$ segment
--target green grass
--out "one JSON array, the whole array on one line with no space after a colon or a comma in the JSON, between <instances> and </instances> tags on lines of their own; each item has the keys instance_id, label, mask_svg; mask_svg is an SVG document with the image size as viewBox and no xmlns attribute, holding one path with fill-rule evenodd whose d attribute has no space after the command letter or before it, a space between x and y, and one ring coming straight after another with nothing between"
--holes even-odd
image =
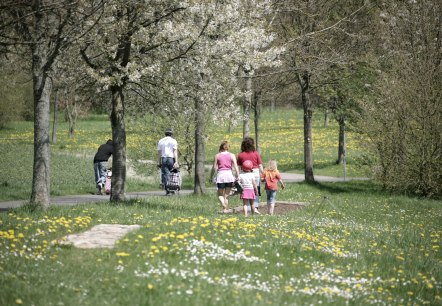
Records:
<instances>
[{"instance_id":1,"label":"green grass","mask_svg":"<svg viewBox=\"0 0 442 306\"><path fill-rule=\"evenodd\" d=\"M33 211L26 207L0 214L0 282L2 286L0 305L160 305L416 305L441 305L442 256L440 247L442 234L442 202L383 193L378 186L368 181L353 181L344 183L304 184L288 184L285 190L278 193L278 200L306 202L306 207L283 216L260 216L245 218L240 215L220 215L215 195L168 197L151 197L118 204L104 203L80 205L73 207L52 207L45 212ZM114 249L96 249L88 250L59 245L58 241L68 234L81 232L95 225L104 223L139 224L141 228L120 240Z\"/></svg>"},{"instance_id":2,"label":"green grass","mask_svg":"<svg viewBox=\"0 0 442 306\"><path fill-rule=\"evenodd\" d=\"M57 119L57 138L56 143L51 144L51 195L83 194L95 192L92 159L99 145L111 137L111 127L107 115L92 115L77 122L74 138L68 138L67 126L60 113ZM13 122L8 128L0 130L0 154L1 158L0 169L0 201L30 198L32 178L33 142L33 124L29 122ZM260 142L261 154L264 164L270 159L277 159L281 171L303 173L303 127L302 114L299 110L289 109L282 109L275 112L264 112L261 121L261 138ZM142 124L148 124L149 120L137 121L127 119L127 155L136 172L136 176L128 178L126 186L128 192L149 190L158 188L158 172L155 165L136 161L156 160L156 143L162 135L149 135ZM313 134L314 156L314 174L343 177L344 173L343 165L335 165L337 153L338 126L333 121L326 129L318 118L314 124ZM232 153L238 154L242 137L242 126L237 127L228 134L226 126L208 127L209 136L206 145L206 158L207 166L211 164L221 141L230 140ZM359 135L349 132L347 136L347 158L346 177L363 177L368 175L367 155L359 146ZM183 184L185 188L192 188L193 182L192 177L186 177ZM177 131L176 136L180 144L184 143L183 136Z\"/></svg>"}]
</instances>

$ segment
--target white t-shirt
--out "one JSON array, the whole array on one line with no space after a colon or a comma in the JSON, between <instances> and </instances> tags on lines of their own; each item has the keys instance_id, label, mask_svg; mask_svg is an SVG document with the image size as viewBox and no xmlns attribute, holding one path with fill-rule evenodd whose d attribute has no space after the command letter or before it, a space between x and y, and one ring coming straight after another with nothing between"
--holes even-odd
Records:
<instances>
[{"instance_id":1,"label":"white t-shirt","mask_svg":"<svg viewBox=\"0 0 442 306\"><path fill-rule=\"evenodd\" d=\"M160 151L161 155L161 157L169 157L173 158L174 156L174 150L177 150L177 141L173 138L169 136L167 136L163 138L158 142L157 150Z\"/></svg>"}]
</instances>

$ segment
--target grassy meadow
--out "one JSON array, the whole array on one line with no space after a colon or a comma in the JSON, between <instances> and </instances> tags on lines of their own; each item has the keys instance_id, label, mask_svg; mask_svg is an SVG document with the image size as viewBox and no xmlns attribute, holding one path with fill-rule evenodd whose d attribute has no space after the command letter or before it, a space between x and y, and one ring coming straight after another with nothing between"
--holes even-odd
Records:
<instances>
[{"instance_id":1,"label":"grassy meadow","mask_svg":"<svg viewBox=\"0 0 442 306\"><path fill-rule=\"evenodd\" d=\"M111 125L106 115L92 115L77 122L74 138L68 137L68 127L61 114L57 120L56 143L51 143L51 195L85 194L95 192L95 188L92 161L98 146L111 137ZM33 151L33 122L14 122L7 128L0 131L0 173L5 174L0 176L0 201L10 200L29 199L31 194ZM260 144L262 157L264 164L270 159L276 159L281 171L303 173L303 121L302 112L294 109L283 109L275 112L264 112L262 116ZM159 177L156 164L147 161L156 161L156 143L163 135L152 135L144 125L152 123L147 123L126 120L128 165L132 167L126 184L127 192L148 190L158 188ZM344 175L343 166L334 164L337 158L338 125L330 119L329 127L325 127L319 114L313 129L314 174L340 177ZM242 127L238 126L229 133L227 127L209 127L206 145L206 165L211 165L221 142L227 139L231 144L231 151L238 155L242 138ZM367 155L361 145L361 139L358 134L347 132L347 156L346 177L364 177L369 175L366 163ZM179 143L183 143L186 136L176 130L175 135ZM193 179L189 178L183 182L185 188L192 188Z\"/></svg>"},{"instance_id":2,"label":"grassy meadow","mask_svg":"<svg viewBox=\"0 0 442 306\"><path fill-rule=\"evenodd\" d=\"M240 215L221 214L214 191L202 196L151 197L120 203L92 203L70 207L52 207L46 211L34 211L27 207L0 213L0 305L278 305L442 305L442 202L386 193L375 182L355 180L346 182L309 184L301 183L286 184L286 189L278 191L277 200L307 203L305 208L280 216L263 215L245 218ZM95 119L79 122L75 140L58 134L57 144L52 146L52 193L57 195L93 192L92 158L97 146L110 136L110 124L98 115ZM29 197L32 175L32 124L20 122L0 132L2 157L0 191L3 200ZM302 173L302 118L297 111L284 111L277 114L264 114L262 134L263 159L277 158L283 170ZM141 228L127 235L112 249L78 249L60 243L66 235L84 231L98 224L139 224ZM318 120L314 133L316 175L342 176L342 166L335 166L337 127L332 125L325 129ZM356 135L348 135L348 176L365 176L364 169L358 161L365 153L357 147ZM210 134L207 151L208 159L214 155L221 139L231 140L233 153L239 150L240 132L224 133L219 131ZM147 143L153 143L157 135L149 141L141 129L128 132L128 152L145 150L145 160L151 159ZM128 190L156 188L155 182L134 178L128 181ZM231 202L239 205L239 198L235 197ZM135 147L134 143L144 144L142 149Z\"/></svg>"}]
</instances>

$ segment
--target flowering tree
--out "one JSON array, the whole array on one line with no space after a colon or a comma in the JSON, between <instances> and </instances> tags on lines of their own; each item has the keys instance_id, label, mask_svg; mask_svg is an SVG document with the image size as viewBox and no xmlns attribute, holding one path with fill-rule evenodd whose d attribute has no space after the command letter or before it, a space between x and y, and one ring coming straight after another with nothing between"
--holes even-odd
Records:
<instances>
[{"instance_id":1,"label":"flowering tree","mask_svg":"<svg viewBox=\"0 0 442 306\"><path fill-rule=\"evenodd\" d=\"M197 193L204 191L204 143L205 123L207 119L226 120L237 108L234 102L239 95L236 71L241 63L247 61L259 64L274 59L275 55L268 51L260 51L273 38L257 26L244 27L242 21L245 8L250 9L244 1L164 1L140 3L136 1L113 1L113 5L107 8L99 25L95 30L94 36L85 38L81 53L89 67L89 74L104 88L110 91L112 96L112 107L111 120L115 150L113 162L113 183L111 200L124 199L125 161L126 161L124 115L126 109L131 108L137 99L125 100L125 95L134 98L134 92L143 98L136 108L139 113L153 108L158 115L175 115L179 113L186 114L188 124L193 125L195 132L195 189ZM269 1L255 1L257 10L262 13L264 8L268 9ZM222 112L211 112L210 110L222 109Z\"/></svg>"}]
</instances>

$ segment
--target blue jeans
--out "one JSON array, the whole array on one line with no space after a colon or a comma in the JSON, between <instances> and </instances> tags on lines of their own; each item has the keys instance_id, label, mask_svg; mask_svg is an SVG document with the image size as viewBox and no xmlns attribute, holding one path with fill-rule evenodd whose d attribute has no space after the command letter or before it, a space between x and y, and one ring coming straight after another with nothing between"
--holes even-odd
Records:
<instances>
[{"instance_id":1,"label":"blue jeans","mask_svg":"<svg viewBox=\"0 0 442 306\"><path fill-rule=\"evenodd\" d=\"M275 190L266 190L267 198L267 203L274 204L276 200L276 195L277 191Z\"/></svg>"},{"instance_id":2,"label":"blue jeans","mask_svg":"<svg viewBox=\"0 0 442 306\"><path fill-rule=\"evenodd\" d=\"M167 185L170 174L170 172L173 168L174 163L174 159L171 157L162 157L161 168L161 182L164 189L165 189L166 185Z\"/></svg>"},{"instance_id":3,"label":"blue jeans","mask_svg":"<svg viewBox=\"0 0 442 306\"><path fill-rule=\"evenodd\" d=\"M103 187L104 186L106 181L107 170L107 166L108 162L106 161L103 161L99 162L95 162L94 165L94 169L96 186L98 189L98 184L101 183Z\"/></svg>"}]
</instances>

